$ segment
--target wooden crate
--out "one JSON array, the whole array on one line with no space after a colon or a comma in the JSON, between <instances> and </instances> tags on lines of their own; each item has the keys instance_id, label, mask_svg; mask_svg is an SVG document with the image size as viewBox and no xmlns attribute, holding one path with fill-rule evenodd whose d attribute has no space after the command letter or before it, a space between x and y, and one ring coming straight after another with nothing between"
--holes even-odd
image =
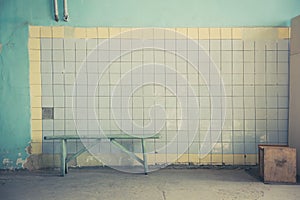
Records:
<instances>
[{"instance_id":1,"label":"wooden crate","mask_svg":"<svg viewBox=\"0 0 300 200\"><path fill-rule=\"evenodd\" d=\"M259 151L259 172L260 176L265 183L274 182L292 183L296 183L296 149L292 148L282 145L258 145Z\"/></svg>"}]
</instances>

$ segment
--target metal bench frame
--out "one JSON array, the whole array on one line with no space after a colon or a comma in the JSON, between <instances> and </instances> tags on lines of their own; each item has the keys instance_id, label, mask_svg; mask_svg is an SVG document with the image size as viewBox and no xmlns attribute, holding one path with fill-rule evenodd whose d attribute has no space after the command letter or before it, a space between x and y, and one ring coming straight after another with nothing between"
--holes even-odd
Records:
<instances>
[{"instance_id":1,"label":"metal bench frame","mask_svg":"<svg viewBox=\"0 0 300 200\"><path fill-rule=\"evenodd\" d=\"M61 176L66 176L64 175L68 173L68 162L73 159L74 159L83 153L89 150L88 149L88 148L84 146L84 147L74 154L68 158L67 143L68 140L89 139L94 139L98 140L105 139L109 139L112 144L113 144L121 150L126 153L133 159L137 161L143 165L144 167L144 172L146 176L149 171L148 163L147 161L146 144L146 140L149 139L159 139L161 135L145 136L133 136L122 134L113 134L115 135L96 136L98 135L93 136L89 136L69 135L49 136L45 136L44 139L47 140L60 140L61 142ZM120 143L116 140L120 140L118 139L124 140L128 139L135 140L141 140L143 159L139 158L136 154L130 151Z\"/></svg>"}]
</instances>

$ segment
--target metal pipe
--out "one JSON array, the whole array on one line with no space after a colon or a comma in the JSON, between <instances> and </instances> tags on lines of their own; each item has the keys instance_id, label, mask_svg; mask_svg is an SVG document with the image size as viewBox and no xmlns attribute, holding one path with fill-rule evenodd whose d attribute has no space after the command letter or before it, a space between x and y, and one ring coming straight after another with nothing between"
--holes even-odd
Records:
<instances>
[{"instance_id":1,"label":"metal pipe","mask_svg":"<svg viewBox=\"0 0 300 200\"><path fill-rule=\"evenodd\" d=\"M67 22L69 18L68 9L67 4L67 0L65 0L63 1L64 7L64 21L66 21Z\"/></svg>"},{"instance_id":2,"label":"metal pipe","mask_svg":"<svg viewBox=\"0 0 300 200\"><path fill-rule=\"evenodd\" d=\"M54 0L54 17L56 22L60 21L59 20L58 11L58 7L57 0Z\"/></svg>"}]
</instances>

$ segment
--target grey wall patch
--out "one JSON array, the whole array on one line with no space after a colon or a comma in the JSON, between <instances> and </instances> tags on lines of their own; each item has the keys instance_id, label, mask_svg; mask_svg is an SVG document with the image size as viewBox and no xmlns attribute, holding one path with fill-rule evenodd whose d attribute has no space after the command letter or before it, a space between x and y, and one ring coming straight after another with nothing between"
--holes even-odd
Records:
<instances>
[{"instance_id":1,"label":"grey wall patch","mask_svg":"<svg viewBox=\"0 0 300 200\"><path fill-rule=\"evenodd\" d=\"M42 110L42 119L54 119L54 108L52 107L43 107Z\"/></svg>"}]
</instances>

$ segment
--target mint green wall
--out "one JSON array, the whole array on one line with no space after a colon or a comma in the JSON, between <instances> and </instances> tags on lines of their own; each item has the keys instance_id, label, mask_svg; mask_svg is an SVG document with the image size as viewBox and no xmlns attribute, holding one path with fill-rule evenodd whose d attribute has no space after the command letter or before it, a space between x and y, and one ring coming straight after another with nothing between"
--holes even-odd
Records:
<instances>
[{"instance_id":1,"label":"mint green wall","mask_svg":"<svg viewBox=\"0 0 300 200\"><path fill-rule=\"evenodd\" d=\"M289 26L291 17L292 18L300 13L300 0L187 0L183 1L169 0L68 0L70 19L68 23L62 22L56 23L53 19L53 8L52 4L53 0L0 0L0 168L12 168L21 167L20 162L16 162L18 158L24 159L28 156L25 151L30 141L30 108L29 85L29 66L27 45L28 39L28 25L41 25L45 26L54 25L83 26L121 26L138 27L142 26L165 27L225 27L248 26ZM61 19L63 9L62 5L62 0L58 0L60 4L59 9Z\"/></svg>"}]
</instances>

